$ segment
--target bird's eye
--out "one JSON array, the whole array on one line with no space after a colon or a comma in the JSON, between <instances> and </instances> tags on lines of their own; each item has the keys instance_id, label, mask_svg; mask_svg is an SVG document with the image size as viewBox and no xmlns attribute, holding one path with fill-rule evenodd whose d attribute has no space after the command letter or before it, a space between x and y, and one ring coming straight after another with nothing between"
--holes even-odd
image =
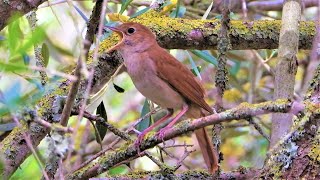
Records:
<instances>
[{"instance_id":1,"label":"bird's eye","mask_svg":"<svg viewBox=\"0 0 320 180\"><path fill-rule=\"evenodd\" d=\"M132 34L136 31L135 30L134 28L130 28L126 31L130 34Z\"/></svg>"}]
</instances>

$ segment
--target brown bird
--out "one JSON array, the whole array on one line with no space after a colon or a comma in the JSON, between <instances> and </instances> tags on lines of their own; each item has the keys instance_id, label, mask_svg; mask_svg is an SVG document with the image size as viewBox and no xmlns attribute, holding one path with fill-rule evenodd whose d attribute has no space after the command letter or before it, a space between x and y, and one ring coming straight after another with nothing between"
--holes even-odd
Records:
<instances>
[{"instance_id":1,"label":"brown bird","mask_svg":"<svg viewBox=\"0 0 320 180\"><path fill-rule=\"evenodd\" d=\"M118 34L122 38L120 42L109 50L109 52L115 50L119 51L123 58L128 73L137 89L147 98L161 107L168 109L168 114L159 120L151 126L143 131L138 137L135 144L139 146L145 135L157 126L165 121L173 115L174 110L181 110L166 127L162 128L158 133L160 137L164 136L166 130L170 128L184 115L190 118L197 118L213 113L212 109L204 100L205 91L200 83L186 66L177 60L157 43L156 37L149 28L138 23L128 22L116 27L107 27ZM204 128L195 131L197 139L207 166L210 172L213 173L218 169L218 159L209 136Z\"/></svg>"}]
</instances>

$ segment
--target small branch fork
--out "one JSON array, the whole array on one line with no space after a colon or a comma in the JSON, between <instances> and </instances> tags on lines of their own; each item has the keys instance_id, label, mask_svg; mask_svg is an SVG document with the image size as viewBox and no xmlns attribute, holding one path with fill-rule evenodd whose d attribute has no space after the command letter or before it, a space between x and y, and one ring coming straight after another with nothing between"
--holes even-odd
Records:
<instances>
[{"instance_id":1,"label":"small branch fork","mask_svg":"<svg viewBox=\"0 0 320 180\"><path fill-rule=\"evenodd\" d=\"M85 166L109 150L122 139L126 141L130 141L131 142L132 140L129 134L131 131L136 132L135 128L134 130L134 126L135 126L144 119L160 110L161 109L155 109L155 110L148 113L144 116L140 118L131 125L125 132L118 129L109 123L105 121L102 117L95 115L93 115L87 112L84 112L83 117L84 117L91 121L97 121L99 122L109 130L119 137L115 140L105 149L101 151L82 164L78 168L78 169L83 167ZM146 156L150 159L162 169L168 168L164 164L152 156L151 155L150 153L146 151L142 153L137 155L138 156L119 163L116 166L120 165L137 158L137 157L141 156ZM177 164L173 169L177 169L183 165L184 165L180 157ZM158 146L167 155L176 159L176 157L175 157L168 152L162 147ZM184 146L185 148L189 147L192 147L192 145L173 145L169 147L173 147ZM72 115L78 115L78 112L74 111L73 110ZM188 151L188 155L194 151ZM182 158L184 159L188 156L184 157Z\"/></svg>"},{"instance_id":2,"label":"small branch fork","mask_svg":"<svg viewBox=\"0 0 320 180\"><path fill-rule=\"evenodd\" d=\"M253 104L243 103L239 105L239 106L229 110L216 114L211 115L191 121L183 121L173 128L167 131L164 136L163 140L168 140L186 133L209 125L216 124L233 120L245 119L249 117L276 112L288 113L297 114L304 110L304 104L296 102L291 102L287 100L277 100L251 105ZM126 161L129 159L134 159L139 157L138 153L138 149L134 145L126 146L127 147L122 147L123 150L111 153L105 154L102 153L100 157L96 162L92 162L89 166L84 166L72 173L68 175L67 179L87 178L92 177L113 167L120 164L124 161ZM156 136L153 136L148 138L140 145L139 149L142 151L155 146L164 141Z\"/></svg>"}]
</instances>

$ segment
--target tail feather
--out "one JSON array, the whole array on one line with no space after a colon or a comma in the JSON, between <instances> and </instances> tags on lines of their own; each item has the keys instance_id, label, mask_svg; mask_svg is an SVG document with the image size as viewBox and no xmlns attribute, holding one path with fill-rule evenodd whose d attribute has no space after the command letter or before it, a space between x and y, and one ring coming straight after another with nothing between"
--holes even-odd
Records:
<instances>
[{"instance_id":1,"label":"tail feather","mask_svg":"<svg viewBox=\"0 0 320 180\"><path fill-rule=\"evenodd\" d=\"M205 128L203 128L195 130L196 137L198 141L198 143L202 152L204 160L209 170L209 172L213 174L214 173L218 170L219 167L218 162L218 155L216 151L213 146L212 142Z\"/></svg>"},{"instance_id":2,"label":"tail feather","mask_svg":"<svg viewBox=\"0 0 320 180\"><path fill-rule=\"evenodd\" d=\"M218 161L218 156L217 152L214 148L211 139L208 134L205 128L203 128L195 130L196 137L201 150L203 155L204 160L208 168L210 173L215 173L218 169L219 168ZM196 118L203 117L212 113L207 110L202 109L198 106L194 104L192 104L186 114L188 118Z\"/></svg>"}]
</instances>

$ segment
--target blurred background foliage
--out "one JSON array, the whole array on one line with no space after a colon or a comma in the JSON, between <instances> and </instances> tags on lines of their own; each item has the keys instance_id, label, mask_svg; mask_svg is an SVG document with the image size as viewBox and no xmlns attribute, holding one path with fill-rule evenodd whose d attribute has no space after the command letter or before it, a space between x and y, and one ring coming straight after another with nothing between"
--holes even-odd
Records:
<instances>
[{"instance_id":1,"label":"blurred background foliage","mask_svg":"<svg viewBox=\"0 0 320 180\"><path fill-rule=\"evenodd\" d=\"M56 87L57 83L61 78L60 73L69 73L79 56L83 37L86 31L86 21L84 17L89 17L95 2L89 1L78 1L54 0L49 3L45 2L37 9L37 27L32 31L26 17L17 18L13 17L11 22L0 34L0 121L1 140L10 132L15 125L7 116L11 115L30 107L35 107L34 102ZM273 76L272 70L276 63L277 50L239 50L228 52L229 87L224 96L224 108L231 108L242 102L255 103L272 100L273 90ZM222 140L221 150L223 154L222 169L226 171L237 169L241 166L248 167L261 167L267 152L268 140L246 121L242 120L225 123L221 136ZM124 89L125 93L120 93L110 84L103 100L109 123L113 124L118 128L124 128L154 107L134 87L130 79L126 73L122 73L114 78L113 83ZM217 61L217 50L202 51L196 50L169 50L173 55L188 66L201 79L207 91L207 102L212 106L215 102L216 91L214 84L214 77ZM221 1L194 0L170 0L162 3L162 13L173 18L177 17L193 19L205 19L220 18L219 9ZM96 140L95 132L90 123L84 120L73 135L74 155L68 165L76 166L80 155L83 162L101 149ZM107 9L106 24L114 24L114 21L127 21L130 17L135 17L149 10L150 1L136 0L109 0ZM266 19L270 20L281 19L281 11L256 11L252 9L243 12L241 8L231 12L231 19L248 21ZM37 179L42 176L37 160L31 155L14 174L11 179ZM146 157L142 157L126 165L122 165L107 172L111 175L117 175L127 173L130 169L157 170L158 166ZM306 65L310 59L309 51L300 50L298 55L299 69L296 78L296 98L300 100L306 74ZM45 61L46 71L49 77L46 85L42 86L39 73L35 68L34 45L40 45ZM197 168L205 168L201 153L197 150L189 156L178 171ZM168 148L173 157L167 157L156 148L151 150L152 154L162 159L170 165L174 165L184 151L184 147ZM261 125L266 133L270 134L270 115L265 115L252 119ZM193 144L195 138L190 134L175 139L175 144ZM303 20L315 20L316 8L306 8L303 12ZM108 131L103 140L103 148L109 145L116 137ZM47 143L45 139L38 148L39 153L46 159ZM68 124L72 127L76 126L78 119L73 116ZM170 145L174 141L168 141L165 145ZM108 33L99 39L107 38ZM196 143L191 149L198 148ZM87 140L86 144L82 143L83 139Z\"/></svg>"}]
</instances>

